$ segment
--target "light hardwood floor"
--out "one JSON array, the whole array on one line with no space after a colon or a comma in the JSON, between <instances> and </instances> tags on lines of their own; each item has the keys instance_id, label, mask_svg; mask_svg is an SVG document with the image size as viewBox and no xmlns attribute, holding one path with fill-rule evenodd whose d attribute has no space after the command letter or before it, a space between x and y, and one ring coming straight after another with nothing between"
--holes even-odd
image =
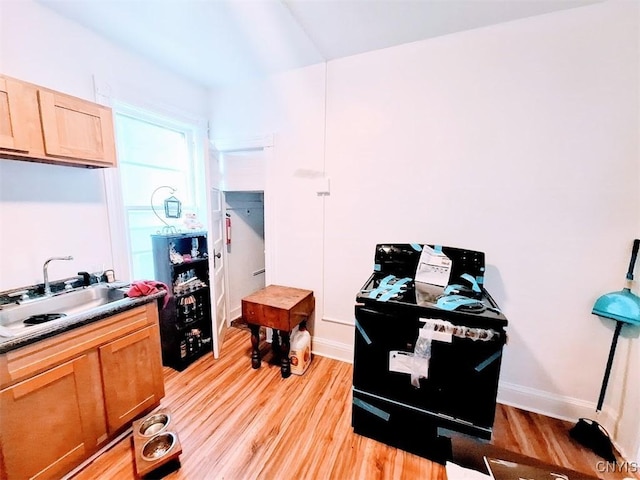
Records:
<instances>
[{"instance_id":1,"label":"light hardwood floor","mask_svg":"<svg viewBox=\"0 0 640 480\"><path fill-rule=\"evenodd\" d=\"M245 329L230 327L220 359L214 360L211 355L204 356L181 373L165 367L166 396L161 406L170 410L183 449L180 468L164 477L168 480L226 480L263 479L268 480L345 479L403 479L446 480L445 468L441 465L354 433L351 426L351 395L352 365L316 355L305 375L281 379L279 366L267 363L271 355L265 342L260 346L264 354L262 367L254 371L250 365L250 333ZM572 424L499 404L496 415L493 443L504 448L606 479L640 478L628 472L597 473L597 463L601 459L575 442L568 434ZM103 454L75 476L74 480L101 479L135 479L132 441L129 435Z\"/></svg>"}]
</instances>

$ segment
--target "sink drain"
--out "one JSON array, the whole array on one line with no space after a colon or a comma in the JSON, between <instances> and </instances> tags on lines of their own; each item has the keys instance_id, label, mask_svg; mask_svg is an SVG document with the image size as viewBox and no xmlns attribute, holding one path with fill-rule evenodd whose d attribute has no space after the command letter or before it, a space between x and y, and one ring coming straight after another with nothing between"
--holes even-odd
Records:
<instances>
[{"instance_id":1,"label":"sink drain","mask_svg":"<svg viewBox=\"0 0 640 480\"><path fill-rule=\"evenodd\" d=\"M49 313L47 314L43 314L33 315L24 319L23 323L27 325L34 325L43 323L64 317L67 315L63 313Z\"/></svg>"}]
</instances>

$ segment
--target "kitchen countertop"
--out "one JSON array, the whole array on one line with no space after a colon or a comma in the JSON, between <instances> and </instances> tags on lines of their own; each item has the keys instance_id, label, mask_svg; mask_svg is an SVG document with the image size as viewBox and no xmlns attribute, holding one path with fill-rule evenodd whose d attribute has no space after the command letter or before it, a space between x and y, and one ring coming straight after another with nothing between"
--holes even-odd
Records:
<instances>
[{"instance_id":1,"label":"kitchen countertop","mask_svg":"<svg viewBox=\"0 0 640 480\"><path fill-rule=\"evenodd\" d=\"M164 290L149 295L138 297L129 297L100 306L90 310L51 321L41 325L31 333L26 333L10 337L0 337L0 354L2 354L39 341L91 323L164 297L168 293Z\"/></svg>"}]
</instances>

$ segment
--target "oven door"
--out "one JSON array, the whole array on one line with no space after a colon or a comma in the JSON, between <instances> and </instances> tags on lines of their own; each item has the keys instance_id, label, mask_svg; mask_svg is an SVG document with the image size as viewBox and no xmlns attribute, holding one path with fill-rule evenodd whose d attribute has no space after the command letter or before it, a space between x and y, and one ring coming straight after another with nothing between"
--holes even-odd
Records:
<instances>
[{"instance_id":1,"label":"oven door","mask_svg":"<svg viewBox=\"0 0 640 480\"><path fill-rule=\"evenodd\" d=\"M452 317L447 318L447 312L439 311L421 315L412 309L402 308L378 309L357 304L354 355L353 384L355 389L381 398L440 416L466 426L472 425L478 427L479 436L490 437L495 415L497 389L504 338L504 332L496 338L486 341L454 336L442 336L432 339L427 378L421 378L412 384L412 375L405 367L411 364L411 358L424 318L438 318L454 323Z\"/></svg>"}]
</instances>

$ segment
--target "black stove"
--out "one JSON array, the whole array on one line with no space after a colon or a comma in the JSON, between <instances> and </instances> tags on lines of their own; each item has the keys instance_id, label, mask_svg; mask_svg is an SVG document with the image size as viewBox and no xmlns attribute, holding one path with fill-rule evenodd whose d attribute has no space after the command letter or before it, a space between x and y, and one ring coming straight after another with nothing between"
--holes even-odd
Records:
<instances>
[{"instance_id":1,"label":"black stove","mask_svg":"<svg viewBox=\"0 0 640 480\"><path fill-rule=\"evenodd\" d=\"M506 340L507 319L484 286L485 256L483 252L452 247L424 244L378 244L375 251L373 271L356 295L352 423L355 432L442 463L448 459L450 444L448 432L457 432L490 440L493 427L502 350ZM411 433L420 430L419 440ZM436 279L436 284L425 281Z\"/></svg>"},{"instance_id":2,"label":"black stove","mask_svg":"<svg viewBox=\"0 0 640 480\"><path fill-rule=\"evenodd\" d=\"M429 311L434 314L455 312L457 318L462 318L459 314L470 314L466 321L473 323L494 323L499 327L507 325L507 321L495 301L484 287L485 258L483 252L474 251L451 247L427 245L432 248L439 248L442 253L452 260L450 282L446 285L436 285L415 281L415 276L423 246L418 244L378 244L376 248L374 260L374 271L367 280L356 297L356 302L378 308L401 307Z\"/></svg>"}]
</instances>

